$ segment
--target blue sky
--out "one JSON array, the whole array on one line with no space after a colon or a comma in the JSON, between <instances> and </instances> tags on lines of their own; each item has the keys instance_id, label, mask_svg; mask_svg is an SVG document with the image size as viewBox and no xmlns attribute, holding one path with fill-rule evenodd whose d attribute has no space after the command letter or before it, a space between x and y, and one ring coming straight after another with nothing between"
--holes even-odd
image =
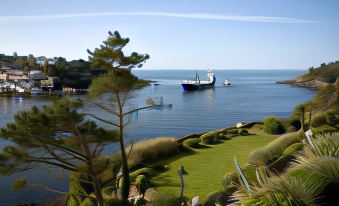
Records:
<instances>
[{"instance_id":1,"label":"blue sky","mask_svg":"<svg viewBox=\"0 0 339 206\"><path fill-rule=\"evenodd\" d=\"M131 41L125 52L136 51L142 53L147 53L152 57L145 65L145 69L204 69L208 68L219 69L306 69L310 66L316 66L322 63L339 60L339 1L333 0L320 1L316 0L236 0L232 1L224 0L119 0L99 0L95 1L77 0L0 0L0 53L11 54L15 51L20 55L32 54L36 56L44 55L49 57L62 56L69 60L82 58L87 60L88 55L85 49L95 49L107 36L107 31L113 31L118 30L122 36L129 37Z\"/></svg>"}]
</instances>

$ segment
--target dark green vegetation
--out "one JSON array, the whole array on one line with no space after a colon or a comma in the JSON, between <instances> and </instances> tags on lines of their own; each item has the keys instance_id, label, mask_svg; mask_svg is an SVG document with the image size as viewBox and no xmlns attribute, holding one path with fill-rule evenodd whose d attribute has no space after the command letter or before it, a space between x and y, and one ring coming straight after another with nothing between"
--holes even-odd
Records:
<instances>
[{"instance_id":1,"label":"dark green vegetation","mask_svg":"<svg viewBox=\"0 0 339 206\"><path fill-rule=\"evenodd\" d=\"M270 134L281 134L285 132L285 129L282 123L278 118L269 116L264 118L264 123L263 127L266 132Z\"/></svg>"},{"instance_id":2,"label":"dark green vegetation","mask_svg":"<svg viewBox=\"0 0 339 206\"><path fill-rule=\"evenodd\" d=\"M126 55L123 51L124 47L129 43L129 38L122 38L117 30L113 33L109 32L109 36L98 49L97 47L94 51L88 50L89 55L89 59L93 68L102 69L106 71L106 74L96 78L93 82L90 88L90 96L94 98L94 104L104 111L111 115L111 119L105 119L92 115L97 120L117 128L119 132L119 138L122 173L122 180L120 188L122 201L127 201L129 195L130 187L128 161L128 157L125 150L124 135L124 128L128 123L125 122L127 115L138 111L138 109L127 111L125 106L131 97L130 92L147 84L147 82L140 80L131 73L131 70L136 67L141 68L146 60L149 59L149 55L145 54L139 54L133 51L130 55ZM99 205L103 205L103 202L98 201Z\"/></svg>"},{"instance_id":3,"label":"dark green vegetation","mask_svg":"<svg viewBox=\"0 0 339 206\"><path fill-rule=\"evenodd\" d=\"M117 132L106 130L97 126L94 122L85 120L85 115L76 111L83 106L80 101L71 101L67 99L60 99L51 106L46 106L41 110L35 107L28 111L22 111L15 115L13 123L8 124L6 128L1 129L0 136L13 144L6 146L0 154L0 172L4 175L8 175L40 167L47 169L56 167L73 172L78 175L80 181L86 181L88 189L75 193L76 197L70 194L69 199L82 199L87 196L91 201L102 198L101 191L105 184L101 176L106 170L111 168L113 163L111 158L102 156L101 152L106 145L118 140L118 136ZM14 183L16 189L18 190L18 183L26 183L21 180ZM89 196L94 193L96 198ZM81 198L76 196L82 194ZM23 186L26 184L19 184ZM65 192L58 192L65 194Z\"/></svg>"},{"instance_id":4,"label":"dark green vegetation","mask_svg":"<svg viewBox=\"0 0 339 206\"><path fill-rule=\"evenodd\" d=\"M335 61L337 62L331 62L327 64L323 63L318 68L310 67L307 73L296 78L299 80L303 81L307 81L313 79L314 79L327 83L333 83L336 81L336 77L339 76L339 61Z\"/></svg>"}]
</instances>

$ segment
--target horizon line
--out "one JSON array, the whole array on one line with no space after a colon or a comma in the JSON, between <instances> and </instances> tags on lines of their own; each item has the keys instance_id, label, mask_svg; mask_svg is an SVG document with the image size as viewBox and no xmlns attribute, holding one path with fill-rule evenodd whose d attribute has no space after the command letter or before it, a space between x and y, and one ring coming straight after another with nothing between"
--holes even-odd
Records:
<instances>
[{"instance_id":1,"label":"horizon line","mask_svg":"<svg viewBox=\"0 0 339 206\"><path fill-rule=\"evenodd\" d=\"M6 24L7 23L13 23L32 21L40 21L49 20L70 18L89 17L112 16L155 16L175 18L194 19L209 20L232 21L250 22L265 23L273 23L296 24L309 24L318 23L317 21L286 17L266 16L240 15L226 15L206 13L186 13L164 12L97 12L93 13L89 12L90 13L73 13L63 14L41 15L28 15L6 16L0 16L0 23Z\"/></svg>"}]
</instances>

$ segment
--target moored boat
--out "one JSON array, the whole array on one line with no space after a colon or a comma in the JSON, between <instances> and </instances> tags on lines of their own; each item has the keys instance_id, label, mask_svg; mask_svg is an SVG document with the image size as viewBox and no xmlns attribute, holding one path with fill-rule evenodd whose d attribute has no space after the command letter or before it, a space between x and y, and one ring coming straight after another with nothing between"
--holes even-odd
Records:
<instances>
[{"instance_id":1,"label":"moored boat","mask_svg":"<svg viewBox=\"0 0 339 206\"><path fill-rule=\"evenodd\" d=\"M223 85L226 86L230 86L231 85L231 81L229 79L228 77L228 79L224 81Z\"/></svg>"}]
</instances>

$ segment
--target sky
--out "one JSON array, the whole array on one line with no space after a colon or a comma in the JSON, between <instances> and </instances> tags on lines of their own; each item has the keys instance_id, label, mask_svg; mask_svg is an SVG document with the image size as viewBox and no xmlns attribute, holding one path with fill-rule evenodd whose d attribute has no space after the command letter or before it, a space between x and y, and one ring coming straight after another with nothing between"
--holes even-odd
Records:
<instances>
[{"instance_id":1,"label":"sky","mask_svg":"<svg viewBox=\"0 0 339 206\"><path fill-rule=\"evenodd\" d=\"M88 59L87 49L94 50L108 37L108 31L119 31L122 36L130 38L130 42L124 51L128 54L133 51L150 54L150 58L143 67L147 69L303 69L320 64L339 60L339 1L334 0L223 0L97 0L0 0L0 53L9 54L16 52L20 55L48 56L46 57L62 56L68 60L77 59Z\"/></svg>"}]
</instances>

